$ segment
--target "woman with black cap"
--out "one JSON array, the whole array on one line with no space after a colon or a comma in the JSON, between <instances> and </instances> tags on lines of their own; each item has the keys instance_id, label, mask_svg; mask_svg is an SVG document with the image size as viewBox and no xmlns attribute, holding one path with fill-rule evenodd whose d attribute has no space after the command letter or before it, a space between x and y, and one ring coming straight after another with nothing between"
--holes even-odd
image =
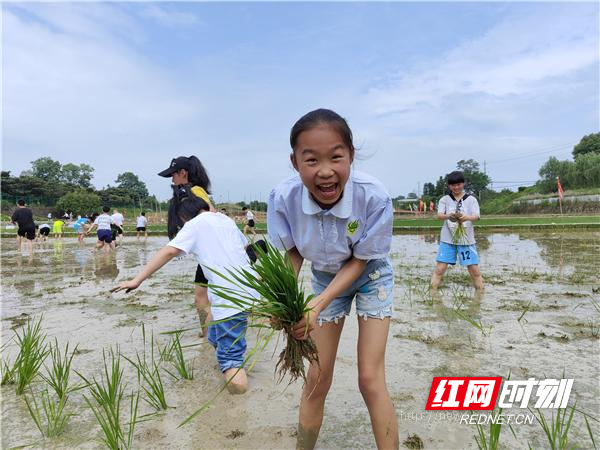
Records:
<instances>
[{"instance_id":1,"label":"woman with black cap","mask_svg":"<svg viewBox=\"0 0 600 450\"><path fill-rule=\"evenodd\" d=\"M209 197L210 191L210 180L206 171L199 159L195 156L186 157L181 156L172 160L170 166L157 174L165 178L172 177L173 196L170 202L168 214L168 231L169 239L173 239L187 221L197 216L204 203L208 205L211 211L216 211ZM205 334L205 324L210 314L210 306L207 288L200 283L209 283L200 266L198 264L194 282L197 283L195 290L195 304L201 325L200 332L201 337Z\"/></svg>"}]
</instances>

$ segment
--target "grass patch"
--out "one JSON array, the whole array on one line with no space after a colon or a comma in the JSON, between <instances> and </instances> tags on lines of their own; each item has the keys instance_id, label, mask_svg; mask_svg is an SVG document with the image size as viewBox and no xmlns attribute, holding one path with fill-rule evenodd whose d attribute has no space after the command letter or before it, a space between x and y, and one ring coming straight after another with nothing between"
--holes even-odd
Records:
<instances>
[{"instance_id":1,"label":"grass patch","mask_svg":"<svg viewBox=\"0 0 600 450\"><path fill-rule=\"evenodd\" d=\"M103 372L98 380L95 376L90 380L79 373L78 374L87 385L89 396L84 395L84 399L96 418L101 427L103 434L102 440L110 449L117 450L128 449L132 447L134 431L138 420L139 392L130 394L129 421L124 424L122 420L122 405L125 395L125 385L123 381L123 370L120 364L121 357L118 347L116 350L110 349L109 354L110 361L107 361L107 354L103 349Z\"/></svg>"}]
</instances>

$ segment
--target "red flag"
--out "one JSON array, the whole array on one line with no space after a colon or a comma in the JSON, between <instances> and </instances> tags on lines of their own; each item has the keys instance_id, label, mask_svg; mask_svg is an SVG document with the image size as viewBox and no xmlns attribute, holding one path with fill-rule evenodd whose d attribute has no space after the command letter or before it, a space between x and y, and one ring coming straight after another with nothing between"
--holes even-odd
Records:
<instances>
[{"instance_id":1,"label":"red flag","mask_svg":"<svg viewBox=\"0 0 600 450\"><path fill-rule=\"evenodd\" d=\"M419 205L419 211L425 211L424 204L423 200L421 198Z\"/></svg>"},{"instance_id":2,"label":"red flag","mask_svg":"<svg viewBox=\"0 0 600 450\"><path fill-rule=\"evenodd\" d=\"M564 199L564 191L562 186L560 182L560 178L558 176L557 179L558 194L561 201Z\"/></svg>"},{"instance_id":3,"label":"red flag","mask_svg":"<svg viewBox=\"0 0 600 450\"><path fill-rule=\"evenodd\" d=\"M435 206L433 201L430 201L430 211L432 211L433 213Z\"/></svg>"}]
</instances>

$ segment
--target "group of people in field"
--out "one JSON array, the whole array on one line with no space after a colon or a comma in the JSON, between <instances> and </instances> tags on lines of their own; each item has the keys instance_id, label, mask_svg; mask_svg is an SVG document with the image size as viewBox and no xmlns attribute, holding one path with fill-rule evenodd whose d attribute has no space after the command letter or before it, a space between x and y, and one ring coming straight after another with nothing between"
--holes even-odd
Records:
<instances>
[{"instance_id":1,"label":"group of people in field","mask_svg":"<svg viewBox=\"0 0 600 450\"><path fill-rule=\"evenodd\" d=\"M82 243L88 234L97 229L97 238L96 249L104 248L107 253L115 249L117 244L124 238L124 215L116 209L113 209L113 213L109 214L110 210L109 206L103 206L101 214L95 213L88 216L79 216L70 224L76 233L78 242ZM31 256L34 250L34 241L46 242L51 234L57 239L62 239L65 227L69 216L56 218L52 222L52 214L48 213L48 221L41 224L35 224L32 210L26 206L24 200L18 200L16 209L12 215L11 222L17 226L17 250L21 252L24 241L26 242ZM136 234L138 240L141 236L148 237L147 228L148 221L143 210L136 219Z\"/></svg>"},{"instance_id":2,"label":"group of people in field","mask_svg":"<svg viewBox=\"0 0 600 450\"><path fill-rule=\"evenodd\" d=\"M344 118L327 108L308 112L293 125L290 135L290 160L297 174L282 181L270 192L267 214L268 235L271 243L288 254L298 275L305 260L311 263L313 297L309 304L310 310L292 329L294 339L302 340L311 335L318 349L319 366L310 365L300 400L297 448L314 449L321 428L326 397L332 384L338 344L345 321L354 302L358 321L357 353L358 383L369 413L377 448L399 448L396 412L386 386L385 373L385 354L393 309L394 270L390 258L394 212L391 199L385 187L374 177L351 168L356 153L352 132ZM158 174L172 179L173 192L168 215L169 241L132 280L121 282L112 292L135 290L149 277L174 257L183 254L193 254L197 260L195 301L202 331L214 347L217 361L232 393L244 393L250 386L243 366L246 347L247 312L234 309L232 303L214 294L207 285L215 284L226 290L228 282L214 274L231 269L252 270L257 244L265 248L264 241L249 242L230 217L216 210L210 198L210 182L207 172L196 156L172 159L170 166ZM476 198L464 192L465 181L462 172L452 172L447 178L449 193L438 202L438 217L443 223L435 269L431 281L432 288L437 289L449 264L459 263L467 267L476 289L483 289L483 281L478 268L479 260L472 223L479 219L479 206ZM248 211L245 232L254 231L254 216Z\"/></svg>"}]
</instances>

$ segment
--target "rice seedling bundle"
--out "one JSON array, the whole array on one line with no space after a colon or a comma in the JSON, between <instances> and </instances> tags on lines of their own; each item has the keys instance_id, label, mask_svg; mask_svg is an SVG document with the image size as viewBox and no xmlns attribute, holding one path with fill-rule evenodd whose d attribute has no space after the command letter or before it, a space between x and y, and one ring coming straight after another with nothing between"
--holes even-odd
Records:
<instances>
[{"instance_id":1,"label":"rice seedling bundle","mask_svg":"<svg viewBox=\"0 0 600 450\"><path fill-rule=\"evenodd\" d=\"M289 373L291 383L300 378L306 382L304 360L318 365L319 361L316 345L310 336L305 340L297 340L291 335L292 326L302 319L304 315L312 312L308 305L313 296L306 296L298 282L295 270L287 253L282 253L267 242L267 251L256 247L257 260L252 270L244 269L227 270L226 274L211 270L220 277L236 286L237 289L208 284L214 294L233 303L234 307L249 314L249 326L261 328L269 327L275 330L282 330L287 343L279 356L276 368L279 383ZM257 299L254 291L260 295Z\"/></svg>"}]
</instances>

